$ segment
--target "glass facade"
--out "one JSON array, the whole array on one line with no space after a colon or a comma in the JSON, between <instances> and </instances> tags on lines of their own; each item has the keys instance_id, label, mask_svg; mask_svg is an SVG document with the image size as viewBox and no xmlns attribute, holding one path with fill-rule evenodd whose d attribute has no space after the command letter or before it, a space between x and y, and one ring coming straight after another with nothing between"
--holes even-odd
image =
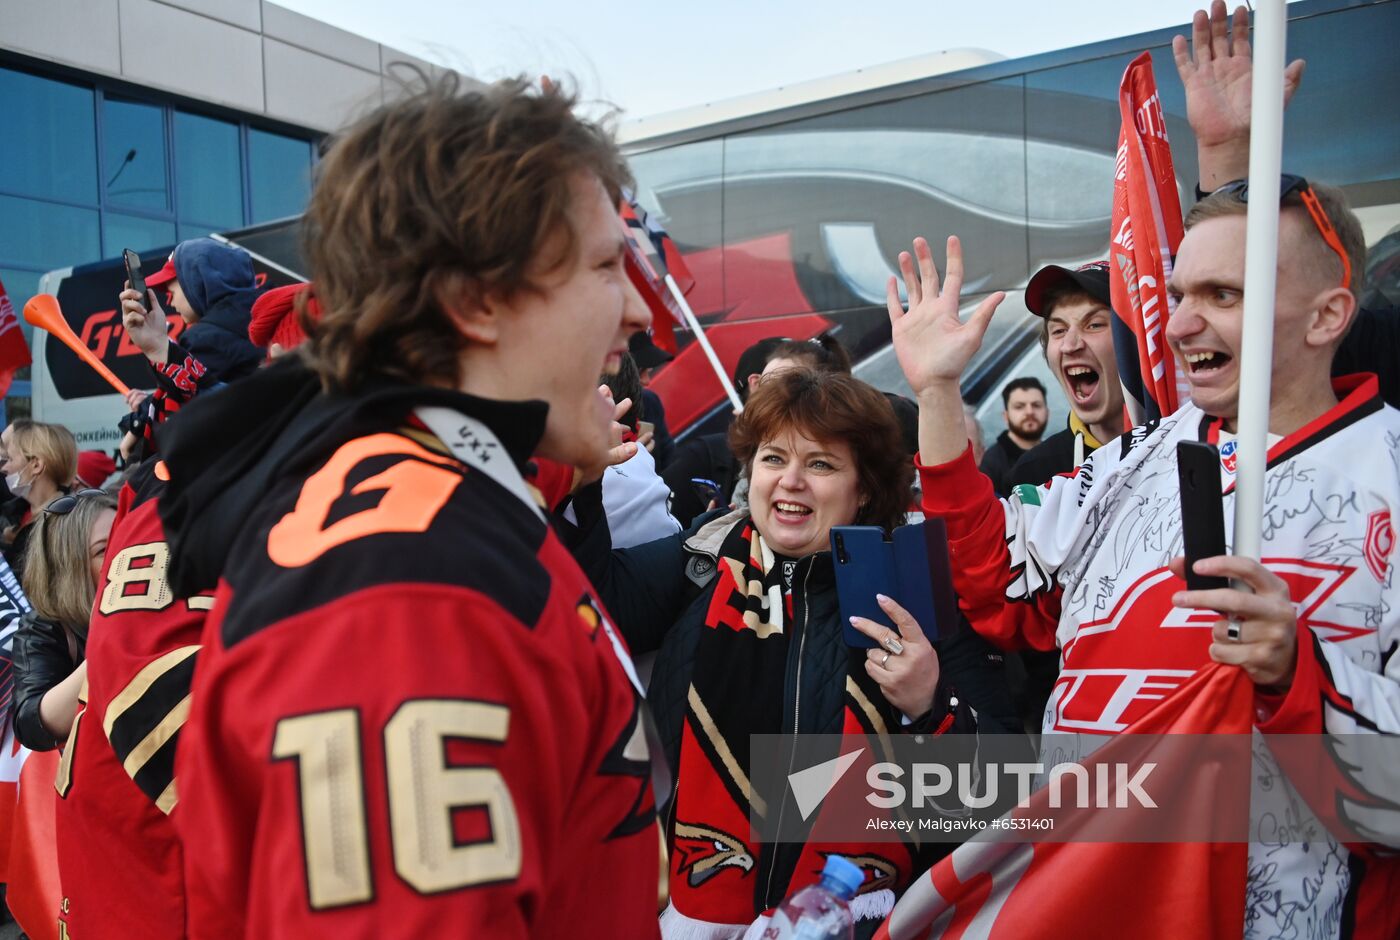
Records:
<instances>
[{"instance_id":1,"label":"glass facade","mask_svg":"<svg viewBox=\"0 0 1400 940\"><path fill-rule=\"evenodd\" d=\"M189 238L300 213L309 195L314 141L178 108L158 98L139 100L103 86L53 78L0 62L0 132L10 145L0 149L0 279L17 310L38 289L40 275L50 270L118 256L125 247L143 252Z\"/></svg>"}]
</instances>

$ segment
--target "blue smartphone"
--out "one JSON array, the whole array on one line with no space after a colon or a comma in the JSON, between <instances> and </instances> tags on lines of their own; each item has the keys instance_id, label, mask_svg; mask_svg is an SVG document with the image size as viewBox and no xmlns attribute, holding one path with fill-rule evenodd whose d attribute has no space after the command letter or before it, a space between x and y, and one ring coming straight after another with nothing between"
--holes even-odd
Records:
<instances>
[{"instance_id":1,"label":"blue smartphone","mask_svg":"<svg viewBox=\"0 0 1400 940\"><path fill-rule=\"evenodd\" d=\"M952 587L945 528L941 519L928 519L922 523L898 527L889 540L879 527L842 526L831 529L831 545L845 643L854 648L872 648L879 645L849 623L850 616L862 617L895 629L892 621L877 604L876 593L892 597L916 619L930 642L936 641L941 630L951 629L956 617L956 600Z\"/></svg>"}]
</instances>

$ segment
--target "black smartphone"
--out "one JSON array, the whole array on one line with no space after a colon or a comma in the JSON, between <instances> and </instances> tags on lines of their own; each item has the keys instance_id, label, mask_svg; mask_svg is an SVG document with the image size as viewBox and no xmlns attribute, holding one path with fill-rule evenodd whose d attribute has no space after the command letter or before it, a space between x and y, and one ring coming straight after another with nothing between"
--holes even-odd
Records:
<instances>
[{"instance_id":1,"label":"black smartphone","mask_svg":"<svg viewBox=\"0 0 1400 940\"><path fill-rule=\"evenodd\" d=\"M838 600L846 645L857 648L874 648L877 643L850 624L850 616L860 616L894 629L893 622L878 605L876 593L891 597L912 615L931 642L937 640L945 613L940 612L924 524L899 526L889 540L878 526L838 526L831 529L831 548L835 565Z\"/></svg>"},{"instance_id":2,"label":"black smartphone","mask_svg":"<svg viewBox=\"0 0 1400 940\"><path fill-rule=\"evenodd\" d=\"M1180 441L1177 446L1177 457L1187 586L1189 590L1205 590L1229 587L1229 580L1223 577L1198 575L1193 570L1194 563L1200 559L1227 554L1225 534L1219 450L1212 444L1196 441Z\"/></svg>"},{"instance_id":3,"label":"black smartphone","mask_svg":"<svg viewBox=\"0 0 1400 940\"><path fill-rule=\"evenodd\" d=\"M123 255L127 276L131 289L135 290L140 296L143 307L148 307L147 299L148 293L144 277L141 270L140 259L137 253L128 248L123 250Z\"/></svg>"}]
</instances>

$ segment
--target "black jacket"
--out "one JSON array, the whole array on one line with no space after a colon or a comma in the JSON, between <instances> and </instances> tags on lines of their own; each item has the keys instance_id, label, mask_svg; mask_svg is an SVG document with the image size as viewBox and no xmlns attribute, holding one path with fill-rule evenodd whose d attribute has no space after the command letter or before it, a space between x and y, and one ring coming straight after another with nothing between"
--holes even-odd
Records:
<instances>
[{"instance_id":1,"label":"black jacket","mask_svg":"<svg viewBox=\"0 0 1400 940\"><path fill-rule=\"evenodd\" d=\"M322 394L319 380L297 355L288 355L218 394L199 396L156 430L157 444L172 477L158 507L170 547L169 581L175 597L185 597L215 589L234 541L277 479L306 471L327 457L327 441L344 441L390 416L397 421L421 404L461 408L463 393L435 387L410 385L381 378L368 380L354 395ZM527 418L492 425L508 452L530 454L534 449L548 409L543 401L504 404Z\"/></svg>"},{"instance_id":2,"label":"black jacket","mask_svg":"<svg viewBox=\"0 0 1400 940\"><path fill-rule=\"evenodd\" d=\"M992 445L987 448L979 469L990 478L997 496L1004 498L1008 496L1010 491L1010 471L1018 459L1027 452L1012 440L1009 431L1003 431Z\"/></svg>"},{"instance_id":3,"label":"black jacket","mask_svg":"<svg viewBox=\"0 0 1400 940\"><path fill-rule=\"evenodd\" d=\"M579 530L563 533L635 655L657 651L647 695L670 769L677 770L694 657L716 584L716 556L726 534L744 515L720 511L704 514L686 533L614 552L601 506L601 488L595 485L581 489L574 501ZM842 734L846 679L852 653L844 643L831 555L822 551L800 560L793 575L793 624L804 624L805 643L790 646L785 682L783 730L807 734ZM908 728L914 732L930 730L948 714L951 694L960 699L950 731L961 734L1018 732L1020 725L1001 675L1002 655L970 629L938 641L941 675L932 711ZM781 843L759 861L758 884L771 885L772 896L755 899L764 906L773 906L784 898L802 845Z\"/></svg>"},{"instance_id":4,"label":"black jacket","mask_svg":"<svg viewBox=\"0 0 1400 940\"><path fill-rule=\"evenodd\" d=\"M53 750L60 744L42 723L40 716L40 703L43 695L67 678L84 659L85 641L76 635L77 660L71 655L66 630L59 624L42 618L31 611L25 614L13 640L12 652L14 691L11 703L11 715L17 738L21 744L33 751Z\"/></svg>"}]
</instances>

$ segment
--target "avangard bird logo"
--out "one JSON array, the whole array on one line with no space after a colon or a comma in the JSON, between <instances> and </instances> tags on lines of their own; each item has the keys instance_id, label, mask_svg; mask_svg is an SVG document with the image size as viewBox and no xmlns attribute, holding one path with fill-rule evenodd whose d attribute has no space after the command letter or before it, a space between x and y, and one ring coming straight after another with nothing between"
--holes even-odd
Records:
<instances>
[{"instance_id":1,"label":"avangard bird logo","mask_svg":"<svg viewBox=\"0 0 1400 940\"><path fill-rule=\"evenodd\" d=\"M742 842L735 837L713 828L677 822L675 829L675 843L674 848L679 872L687 873L687 880L690 887L698 887L728 868L738 868L745 874L753 869L754 859Z\"/></svg>"}]
</instances>

